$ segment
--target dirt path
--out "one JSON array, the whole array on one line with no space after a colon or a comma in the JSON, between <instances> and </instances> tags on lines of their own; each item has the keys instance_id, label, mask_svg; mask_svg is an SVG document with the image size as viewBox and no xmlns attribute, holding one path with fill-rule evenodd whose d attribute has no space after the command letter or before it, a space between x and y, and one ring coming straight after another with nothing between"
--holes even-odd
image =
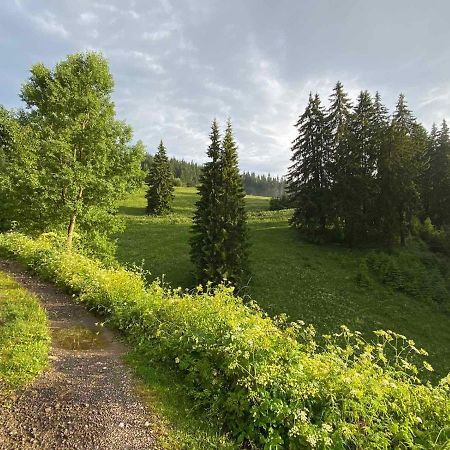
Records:
<instances>
[{"instance_id":1,"label":"dirt path","mask_svg":"<svg viewBox=\"0 0 450 450\"><path fill-rule=\"evenodd\" d=\"M53 450L74 449L92 450L157 449L156 436L153 432L151 414L135 393L135 382L122 362L122 357L126 349L112 332L97 325L98 319L81 306L74 303L69 296L53 286L31 277L18 265L12 262L0 261L0 270L9 273L24 287L38 296L48 313L53 339L49 368L31 385L0 404L0 450L26 449Z\"/></svg>"}]
</instances>

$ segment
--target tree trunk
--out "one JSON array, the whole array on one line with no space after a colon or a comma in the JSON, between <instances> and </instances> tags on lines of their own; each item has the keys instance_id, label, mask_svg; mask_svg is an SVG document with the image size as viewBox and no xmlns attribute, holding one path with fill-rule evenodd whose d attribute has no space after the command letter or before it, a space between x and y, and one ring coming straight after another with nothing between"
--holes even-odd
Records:
<instances>
[{"instance_id":1,"label":"tree trunk","mask_svg":"<svg viewBox=\"0 0 450 450\"><path fill-rule=\"evenodd\" d=\"M68 228L67 237L67 246L68 250L71 250L72 246L74 230L76 221L76 213L74 212L71 217L70 220Z\"/></svg>"},{"instance_id":2,"label":"tree trunk","mask_svg":"<svg viewBox=\"0 0 450 450\"><path fill-rule=\"evenodd\" d=\"M67 247L70 251L72 247L73 237L75 226L77 214L77 210L74 210L71 217L70 216L70 220L67 233ZM83 188L80 188L77 198L77 202L81 200L83 195Z\"/></svg>"}]
</instances>

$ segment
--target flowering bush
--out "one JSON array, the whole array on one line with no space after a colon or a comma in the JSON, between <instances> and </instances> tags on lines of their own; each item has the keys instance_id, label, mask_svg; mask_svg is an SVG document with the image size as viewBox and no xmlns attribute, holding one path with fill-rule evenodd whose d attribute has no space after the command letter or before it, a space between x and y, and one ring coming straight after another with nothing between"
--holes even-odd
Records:
<instances>
[{"instance_id":1,"label":"flowering bush","mask_svg":"<svg viewBox=\"0 0 450 450\"><path fill-rule=\"evenodd\" d=\"M164 361L185 375L186 385L197 402L216 413L240 442L266 449L410 449L445 448L450 439L450 400L449 375L436 386L420 382L419 371L432 369L426 361L418 365L413 363L412 354L421 359L427 353L405 337L390 331L376 331L374 342L368 343L357 333L342 327L340 333L325 337L325 346L317 343L314 330L300 322L288 323L284 317L271 319L255 305L246 305L233 295L232 288L221 287L213 292L198 290L189 294L163 288L157 282L146 287L141 275L121 268L105 268L99 262L76 253L67 253L55 247L47 235L34 240L16 233L0 234L0 250L15 257L38 273L77 294L80 301L101 312L135 344L147 352L150 359Z\"/></svg>"}]
</instances>

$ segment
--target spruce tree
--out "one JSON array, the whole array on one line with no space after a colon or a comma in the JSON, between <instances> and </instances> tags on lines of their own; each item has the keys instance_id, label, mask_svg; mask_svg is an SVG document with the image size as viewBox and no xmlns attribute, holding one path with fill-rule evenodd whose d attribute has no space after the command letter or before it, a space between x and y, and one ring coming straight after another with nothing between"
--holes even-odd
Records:
<instances>
[{"instance_id":1,"label":"spruce tree","mask_svg":"<svg viewBox=\"0 0 450 450\"><path fill-rule=\"evenodd\" d=\"M211 141L207 151L207 155L210 160L204 164L200 177L200 184L198 188L199 199L196 203L196 210L193 219L193 224L192 229L193 235L190 242L191 246L190 256L196 270L197 281L203 284L209 281L217 280L220 276L221 272L221 259L218 250L223 247L223 237L220 232L220 203L223 193L221 187L221 170L220 163L221 153L220 134L217 122L214 120L212 126L210 137Z\"/></svg>"},{"instance_id":2,"label":"spruce tree","mask_svg":"<svg viewBox=\"0 0 450 450\"><path fill-rule=\"evenodd\" d=\"M237 147L234 140L231 122L228 121L222 145L221 163L223 190L223 204L222 208L223 214L223 229L225 233L224 242L224 261L222 277L236 286L242 287L247 280L248 270L248 241L247 220L245 208L245 193L241 176L239 172L238 163Z\"/></svg>"},{"instance_id":3,"label":"spruce tree","mask_svg":"<svg viewBox=\"0 0 450 450\"><path fill-rule=\"evenodd\" d=\"M430 159L429 166L429 175L428 179L430 184L429 205L429 215L433 224L440 226L446 225L450 225L450 135L448 126L445 120L443 120L441 128L438 133L435 127L431 134L431 148L429 154Z\"/></svg>"},{"instance_id":4,"label":"spruce tree","mask_svg":"<svg viewBox=\"0 0 450 450\"><path fill-rule=\"evenodd\" d=\"M198 283L204 284L209 282L216 286L225 280L238 287L244 285L246 272L248 268L248 242L244 198L245 194L238 168L237 152L232 133L231 124L229 123L222 144L217 121L213 121L210 137L211 141L206 155L211 159L203 166L198 193L200 198L197 202L193 222L191 244L191 259L195 266Z\"/></svg>"},{"instance_id":5,"label":"spruce tree","mask_svg":"<svg viewBox=\"0 0 450 450\"><path fill-rule=\"evenodd\" d=\"M380 161L381 195L382 201L383 233L388 244L393 245L398 237L402 245L404 245L412 215L417 212L419 202L420 178L426 145L426 133L422 126L418 125L407 105L403 94L400 94L398 102L389 129L388 143Z\"/></svg>"},{"instance_id":6,"label":"spruce tree","mask_svg":"<svg viewBox=\"0 0 450 450\"><path fill-rule=\"evenodd\" d=\"M330 213L334 216L333 220L336 228L339 228L346 208L345 202L346 194L350 188L347 183L350 169L349 148L349 130L352 112L351 110L352 106L347 94L344 90L342 83L338 81L330 98L331 103L326 116L329 140L327 159L326 164L328 177L332 187L332 203L330 203Z\"/></svg>"},{"instance_id":7,"label":"spruce tree","mask_svg":"<svg viewBox=\"0 0 450 450\"><path fill-rule=\"evenodd\" d=\"M345 178L341 187L341 212L345 227L345 239L351 245L368 240L369 236L374 234L374 229L377 189L375 174L377 169L378 156L376 118L376 113L371 96L367 91L362 91L359 96L349 128L348 147L348 153L343 158Z\"/></svg>"},{"instance_id":8,"label":"spruce tree","mask_svg":"<svg viewBox=\"0 0 450 450\"><path fill-rule=\"evenodd\" d=\"M146 195L147 201L147 206L146 210L148 215L162 215L168 213L171 208L171 203L174 197L174 179L165 148L162 141L161 141L157 152L153 158L151 163L145 180L148 186Z\"/></svg>"},{"instance_id":9,"label":"spruce tree","mask_svg":"<svg viewBox=\"0 0 450 450\"><path fill-rule=\"evenodd\" d=\"M329 224L330 206L330 181L327 171L327 164L329 160L328 147L329 140L324 111L321 105L320 99L317 93L314 97L310 94L308 104L305 111L300 117L295 126L298 130L298 136L293 142L292 150L293 154L291 158L292 163L287 178L287 190L291 204L295 207L295 211L291 220L291 225L302 230L307 234L313 237L323 236Z\"/></svg>"},{"instance_id":10,"label":"spruce tree","mask_svg":"<svg viewBox=\"0 0 450 450\"><path fill-rule=\"evenodd\" d=\"M432 216L431 206L432 202L433 187L435 182L434 175L434 166L438 143L438 130L436 124L433 123L427 142L427 149L425 155L425 168L421 178L421 194L422 204L421 219L423 220Z\"/></svg>"}]
</instances>

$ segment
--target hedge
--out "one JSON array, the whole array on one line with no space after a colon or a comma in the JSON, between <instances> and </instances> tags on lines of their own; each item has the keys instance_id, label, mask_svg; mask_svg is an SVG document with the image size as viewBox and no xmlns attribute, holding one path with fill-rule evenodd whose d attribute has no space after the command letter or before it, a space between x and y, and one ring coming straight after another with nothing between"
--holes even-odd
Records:
<instances>
[{"instance_id":1,"label":"hedge","mask_svg":"<svg viewBox=\"0 0 450 450\"><path fill-rule=\"evenodd\" d=\"M18 260L37 273L72 292L78 300L108 317L110 323L125 333L133 344L147 352L150 364L160 360L185 376L186 387L196 404L215 412L240 444L267 449L418 449L445 448L450 439L450 375L434 386L420 380L420 371L432 369L426 361L414 365L412 356L423 359L427 352L416 348L414 342L391 331L376 331L372 343L365 341L358 332L352 332L343 326L340 333L325 337L325 344L319 345L312 327L299 322L289 324L284 318L272 319L252 304L248 305L234 295L231 288L221 287L212 292L199 289L190 293L164 288L157 283L146 285L141 274L119 267L109 268L83 255L64 251L49 234L33 239L17 233L0 234L0 251Z\"/></svg>"}]
</instances>

